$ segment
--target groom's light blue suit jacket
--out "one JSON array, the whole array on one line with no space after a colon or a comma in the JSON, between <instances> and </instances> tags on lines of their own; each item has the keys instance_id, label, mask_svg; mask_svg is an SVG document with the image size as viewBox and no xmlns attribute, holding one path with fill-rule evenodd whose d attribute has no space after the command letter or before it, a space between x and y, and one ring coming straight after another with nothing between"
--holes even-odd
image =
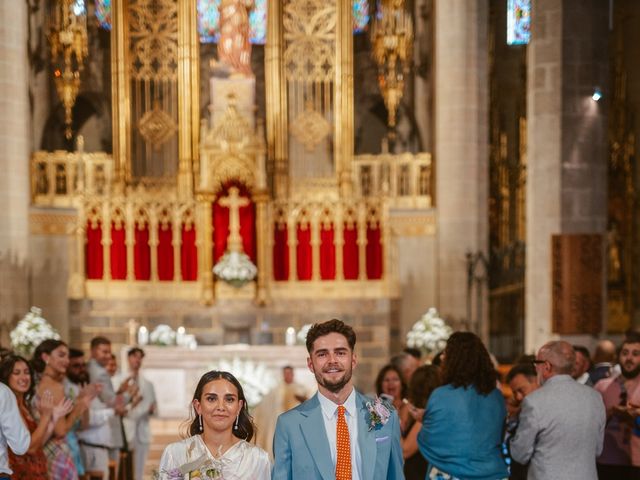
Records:
<instances>
[{"instance_id":1,"label":"groom's light blue suit jacket","mask_svg":"<svg viewBox=\"0 0 640 480\"><path fill-rule=\"evenodd\" d=\"M311 399L279 416L276 427L273 446L275 462L272 471L272 480L335 480L335 471L328 442L320 404L316 394ZM386 424L378 430L369 430L368 422L369 414L366 404L370 399L356 391L356 404L359 412L358 419L358 441L362 463L361 468L362 476L361 480L404 480L402 450L400 444L400 429L397 413L394 411Z\"/></svg>"}]
</instances>

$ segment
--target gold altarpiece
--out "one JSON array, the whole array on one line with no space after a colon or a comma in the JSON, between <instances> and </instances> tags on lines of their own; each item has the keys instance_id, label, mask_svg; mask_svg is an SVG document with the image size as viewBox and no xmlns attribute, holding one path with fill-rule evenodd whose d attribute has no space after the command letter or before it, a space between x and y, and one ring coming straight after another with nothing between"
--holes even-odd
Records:
<instances>
[{"instance_id":1,"label":"gold altarpiece","mask_svg":"<svg viewBox=\"0 0 640 480\"><path fill-rule=\"evenodd\" d=\"M389 212L393 207L409 210L431 208L433 178L429 153L354 156L354 102L351 0L285 0L269 2L265 56L266 115L263 127L246 121L232 102L223 117L214 123L202 118L199 107L200 77L199 42L196 21L196 0L125 0L112 2L111 52L113 125L113 155L84 152L81 147L75 152L38 152L32 159L33 204L45 207L74 207L78 216L68 231L73 238L69 282L69 298L171 298L212 303L219 297L253 299L260 304L279 298L392 298L398 295L397 261L391 236L404 228L394 224ZM255 281L237 290L213 279L211 204L226 179L242 180L256 206L257 277ZM109 268L113 241L110 228L102 228L104 273L100 279L88 279L85 271L88 228L97 225L115 225L125 231L126 277L114 281ZM274 280L272 253L275 230L281 228L289 232L288 254L290 274L286 280ZM136 280L134 258L136 231L142 224L148 227L151 271L149 280ZM329 224L335 228L335 278L329 281L320 278L319 260L322 233ZM197 279L181 282L182 230L196 229ZM160 281L158 270L159 231L173 228L173 281ZM296 230L301 227L310 231L312 278L299 279L296 274ZM355 228L360 271L356 278L344 279L343 228ZM368 278L365 268L369 227L377 227L383 252L380 278Z\"/></svg>"}]
</instances>

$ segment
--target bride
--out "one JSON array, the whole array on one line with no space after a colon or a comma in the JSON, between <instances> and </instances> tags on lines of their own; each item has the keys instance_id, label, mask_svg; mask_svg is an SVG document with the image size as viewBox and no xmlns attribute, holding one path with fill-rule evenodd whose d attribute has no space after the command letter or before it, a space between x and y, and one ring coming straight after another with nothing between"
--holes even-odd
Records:
<instances>
[{"instance_id":1,"label":"bride","mask_svg":"<svg viewBox=\"0 0 640 480\"><path fill-rule=\"evenodd\" d=\"M185 440L167 445L161 458L159 480L179 480L193 478L235 480L270 480L270 465L268 454L260 448L250 443L254 433L254 427L248 409L242 387L236 378L230 373L221 371L210 371L203 375L198 384L194 393L192 404L195 417L189 426L189 436Z\"/></svg>"}]
</instances>

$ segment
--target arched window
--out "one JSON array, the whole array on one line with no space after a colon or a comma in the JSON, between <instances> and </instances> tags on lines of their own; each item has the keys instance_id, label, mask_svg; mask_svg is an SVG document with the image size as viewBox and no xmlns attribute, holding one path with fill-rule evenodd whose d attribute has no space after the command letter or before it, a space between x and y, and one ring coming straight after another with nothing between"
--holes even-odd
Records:
<instances>
[{"instance_id":1,"label":"arched window","mask_svg":"<svg viewBox=\"0 0 640 480\"><path fill-rule=\"evenodd\" d=\"M219 17L218 6L221 0L198 0L197 4L198 16L198 30L201 43L213 43L217 42ZM264 44L266 40L267 16L267 6L268 0L255 0L255 7L250 14L251 40L252 44ZM361 33L366 31L370 18L368 0L353 0L353 33ZM111 0L95 0L95 15L101 27L107 30L111 30ZM76 0L79 5L80 3L84 9L84 0Z\"/></svg>"}]
</instances>

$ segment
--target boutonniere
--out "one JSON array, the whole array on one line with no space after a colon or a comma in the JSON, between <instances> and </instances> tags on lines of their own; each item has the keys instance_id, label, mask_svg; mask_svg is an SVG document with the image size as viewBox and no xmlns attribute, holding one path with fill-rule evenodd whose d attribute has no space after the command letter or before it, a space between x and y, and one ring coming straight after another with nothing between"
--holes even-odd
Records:
<instances>
[{"instance_id":1,"label":"boutonniere","mask_svg":"<svg viewBox=\"0 0 640 480\"><path fill-rule=\"evenodd\" d=\"M386 402L377 396L373 402L367 402L366 407L369 413L369 418L368 422L369 426L369 431L374 430L380 430L388 421L391 415L391 406Z\"/></svg>"}]
</instances>

